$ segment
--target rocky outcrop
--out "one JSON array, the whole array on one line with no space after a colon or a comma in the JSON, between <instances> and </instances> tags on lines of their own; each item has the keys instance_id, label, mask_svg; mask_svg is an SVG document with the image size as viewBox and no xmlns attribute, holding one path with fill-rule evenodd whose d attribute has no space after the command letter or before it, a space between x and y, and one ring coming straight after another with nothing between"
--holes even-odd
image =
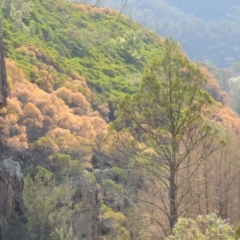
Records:
<instances>
[{"instance_id":1,"label":"rocky outcrop","mask_svg":"<svg viewBox=\"0 0 240 240\"><path fill-rule=\"evenodd\" d=\"M11 211L15 209L19 204L20 200L20 196L23 186L23 175L21 171L21 167L19 163L12 160L12 159L8 158L0 161L0 240L2 240L5 233L6 233L8 226L8 222L10 215Z\"/></svg>"},{"instance_id":2,"label":"rocky outcrop","mask_svg":"<svg viewBox=\"0 0 240 240\"><path fill-rule=\"evenodd\" d=\"M81 237L82 239L91 240L96 240L100 239L100 222L98 216L99 209L100 205L98 197L98 190L93 186L85 179L82 177L80 177L74 180L74 186L76 190L75 199L76 202L80 202L81 206L80 205L80 210L74 214L73 220L73 224L74 232L77 237Z\"/></svg>"},{"instance_id":3,"label":"rocky outcrop","mask_svg":"<svg viewBox=\"0 0 240 240\"><path fill-rule=\"evenodd\" d=\"M3 37L2 33L1 20L0 21L0 108L4 106L6 106L6 101L8 93L7 84L6 69L5 60L3 44Z\"/></svg>"}]
</instances>

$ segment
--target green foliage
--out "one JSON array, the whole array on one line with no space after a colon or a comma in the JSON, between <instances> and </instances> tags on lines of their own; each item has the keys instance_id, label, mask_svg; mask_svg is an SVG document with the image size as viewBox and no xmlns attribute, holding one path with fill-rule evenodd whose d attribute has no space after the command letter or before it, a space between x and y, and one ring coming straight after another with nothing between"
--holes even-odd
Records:
<instances>
[{"instance_id":1,"label":"green foliage","mask_svg":"<svg viewBox=\"0 0 240 240\"><path fill-rule=\"evenodd\" d=\"M130 61L129 57L130 57L138 59L141 59L142 55L143 42L142 35L139 31L130 31L126 33L122 37L118 39L119 46L128 54L129 54L129 56L127 59L125 59L126 62L130 62Z\"/></svg>"},{"instance_id":2,"label":"green foliage","mask_svg":"<svg viewBox=\"0 0 240 240\"><path fill-rule=\"evenodd\" d=\"M117 182L121 181L126 180L127 176L126 170L122 169L118 167L115 167L111 168L111 171L114 175L114 180Z\"/></svg>"},{"instance_id":3,"label":"green foliage","mask_svg":"<svg viewBox=\"0 0 240 240\"><path fill-rule=\"evenodd\" d=\"M58 167L59 165L59 170L63 171L67 171L69 167L71 159L72 158L68 155L66 154L56 153L52 155L51 158L53 161L54 162L55 162Z\"/></svg>"},{"instance_id":4,"label":"green foliage","mask_svg":"<svg viewBox=\"0 0 240 240\"><path fill-rule=\"evenodd\" d=\"M145 202L150 203L159 210L159 214L164 214L168 220L168 226L159 225L166 233L173 227L177 220L178 216L178 208L183 202L188 193L187 191L182 199L178 198L178 193L177 189L181 188L183 184L188 177L192 176L205 157L219 148L220 144L217 138L219 130L210 122L206 118L207 114L206 109L213 104L213 100L209 94L202 89L207 80L198 66L191 64L189 60L183 53L178 44L171 39L166 39L164 42L161 55L145 72L142 79L139 92L134 95L128 95L119 103L117 114L117 118L111 126L109 137L116 150L115 154L119 154L121 159L126 159L126 164L143 173L146 179L149 179L151 185L158 186L155 192L159 192L159 197L153 200L157 194L153 193L152 200L144 199ZM180 174L181 170L185 168L186 163L193 167L188 174L184 173ZM207 151L204 147L205 143L211 146ZM154 222L164 221L159 219ZM159 205L154 203L159 201ZM194 156L197 152L198 157Z\"/></svg>"},{"instance_id":5,"label":"green foliage","mask_svg":"<svg viewBox=\"0 0 240 240\"><path fill-rule=\"evenodd\" d=\"M119 184L118 184L112 180L110 179L106 179L105 181L104 179L103 185L106 189L106 190L109 194L112 197L116 197L120 195L124 190L123 186Z\"/></svg>"},{"instance_id":6,"label":"green foliage","mask_svg":"<svg viewBox=\"0 0 240 240\"><path fill-rule=\"evenodd\" d=\"M215 213L205 216L198 216L195 220L187 218L180 218L177 223L173 230L173 234L167 238L165 239L168 240L196 240L194 239L203 240L211 239L214 240L234 240L234 232L231 226L223 220L220 217L219 219Z\"/></svg>"},{"instance_id":7,"label":"green foliage","mask_svg":"<svg viewBox=\"0 0 240 240\"><path fill-rule=\"evenodd\" d=\"M56 239L74 239L71 226L71 217L75 210L72 207L73 188L70 181L65 181L63 177L70 176L83 175L89 184L96 184L94 173L82 170L92 168L90 161L96 136L105 134L96 128L101 128L97 121L93 124L98 113L93 113L90 104L86 101L91 101L94 108L102 102L111 104L112 116L115 107L124 93L132 94L137 92L139 87L139 77L142 73L144 66L148 66L149 60L167 53L161 50L162 41L153 34L125 18L120 17L117 13L80 4L71 3L61 0L33 0L25 1L19 0L1 9L3 16L3 30L5 49L7 57L14 60L23 71L26 78L34 84L28 84L14 67L11 73L12 82L16 84L23 83L15 92L11 101L17 106L8 113L13 113L11 121L21 124L26 114L30 102L32 106L28 111L34 127L36 117L40 119L36 130L39 134L30 139L28 132L32 132L28 124L22 125L14 132L23 131L20 140L29 143L30 149L37 157L41 156L43 162L50 165L56 172L52 173L42 167L38 167L33 177L26 176L23 197L28 221L27 228L30 234L29 239L49 240ZM174 78L172 82L174 86L174 102L170 104L167 100L168 82L157 83L154 74L145 74L141 89L142 96L137 94L132 98L126 98L122 104L129 105L130 113L136 113L136 103L146 107L145 111L140 113L140 119L150 120L148 124L156 128L157 136L168 136L167 132L158 129L163 126L153 122L154 111L164 115L172 110L177 114L177 104L189 101L188 96L181 93L190 93L195 87L191 83L179 92L175 91L182 87L182 83L186 80L184 71L176 71L176 77L180 77L180 83ZM102 207L100 211L105 224L111 227L110 239L130 239L130 233L125 229L126 217L120 212L116 212L107 207ZM115 178L103 181L104 188L109 196L117 198L125 193L122 181L126 181L127 175L125 171L120 168L115 167L110 170ZM68 96L60 94L60 88L70 90L66 92L79 97L81 92L86 102L88 117L84 118L76 115L73 108L75 104L82 105L80 100L72 101L65 105L63 101L57 97L58 92L64 101L68 103ZM153 141L140 131L141 139L134 140L129 137L130 147L138 146L138 140L145 143L143 156L154 156L155 152L149 146ZM202 91L198 101L190 106L186 104L179 114L181 120L193 115L189 109L194 110L198 108L198 103L206 99L211 102L207 94ZM153 94L148 99L146 94L163 89L163 96L162 109L153 104ZM175 63L182 68L189 61L181 55L180 60L170 62L173 67ZM158 71L162 74L160 66L164 61L159 61L152 67L152 71ZM199 73L198 69L190 67L191 73ZM127 112L121 116L120 109L118 117L128 117ZM166 121L166 128L170 126L170 121ZM135 125L132 134L136 136L136 131ZM150 150L151 154L146 154L146 150ZM144 157L137 159L141 163ZM93 92L88 89L86 82ZM181 52L177 48L177 55ZM129 127L133 122L128 122ZM182 136L180 131L178 138ZM36 113L33 117L34 108ZM53 132L58 128L58 132Z\"/></svg>"},{"instance_id":8,"label":"green foliage","mask_svg":"<svg viewBox=\"0 0 240 240\"><path fill-rule=\"evenodd\" d=\"M64 165L69 163L71 159L69 155L65 154L56 153L58 154L54 154L53 157L55 159L61 164Z\"/></svg>"},{"instance_id":9,"label":"green foliage","mask_svg":"<svg viewBox=\"0 0 240 240\"><path fill-rule=\"evenodd\" d=\"M70 220L74 212L73 203L72 199L74 192L71 182L66 180L62 183L60 185L56 185L53 174L44 168L39 165L36 169L36 173L33 179L28 175L24 180L24 185L23 196L24 204L26 208L26 216L28 220L27 224L27 228L29 232L29 239L48 240L58 239L62 239L74 240L71 224Z\"/></svg>"},{"instance_id":10,"label":"green foliage","mask_svg":"<svg viewBox=\"0 0 240 240\"><path fill-rule=\"evenodd\" d=\"M54 152L58 151L58 147L54 140L52 138L48 137L42 137L37 140L38 141L33 142L32 147L33 149L45 151L46 154L50 154Z\"/></svg>"},{"instance_id":11,"label":"green foliage","mask_svg":"<svg viewBox=\"0 0 240 240\"><path fill-rule=\"evenodd\" d=\"M90 172L85 171L83 175L87 180L87 181L91 183L95 183L96 181L94 174Z\"/></svg>"},{"instance_id":12,"label":"green foliage","mask_svg":"<svg viewBox=\"0 0 240 240\"><path fill-rule=\"evenodd\" d=\"M123 92L129 93L136 92L137 88L129 83L128 76L134 73L142 74L143 70L143 66L148 63L145 56L150 56L157 55L159 51L160 41L156 39L151 33L142 29L138 24L132 24L125 18L118 18L116 22L116 13L98 10L84 4L69 3L68 1L56 1L52 0L48 1L30 0L27 1L20 0L12 2L4 1L6 7L2 10L7 11L2 21L4 40L7 57L17 61L30 81L38 84L38 86L46 91L51 92L64 84L69 75L76 73L81 74L87 81L90 87L94 92L101 93L101 98L104 102L110 98L116 99ZM52 65L51 70L46 70L45 65ZM148 43L144 42L145 37L151 40ZM25 54L20 48L25 47ZM125 62L129 63L128 67Z\"/></svg>"},{"instance_id":13,"label":"green foliage","mask_svg":"<svg viewBox=\"0 0 240 240\"><path fill-rule=\"evenodd\" d=\"M198 60L206 62L210 62L219 67L226 67L231 65L232 63L240 60L239 50L240 32L239 27L240 17L240 8L237 0L227 1L221 1L221 4L214 1L191 1L187 0L183 1L174 0L162 1L157 0L143 1L139 5L139 0L131 0L131 3L124 8L124 13L148 28L151 29L157 33L160 33L162 37L172 36L179 42L183 43L186 53L194 60ZM101 6L108 6L119 10L122 6L122 0L105 0L101 2ZM93 2L93 0L80 0L86 2Z\"/></svg>"},{"instance_id":14,"label":"green foliage","mask_svg":"<svg viewBox=\"0 0 240 240\"><path fill-rule=\"evenodd\" d=\"M14 25L15 27L24 32L29 32L29 34L32 30L32 27L29 21L31 12L33 5L30 1L26 1L22 0L13 1L9 0L10 1L3 0L1 4L2 4L3 12L4 15L9 18Z\"/></svg>"},{"instance_id":15,"label":"green foliage","mask_svg":"<svg viewBox=\"0 0 240 240\"><path fill-rule=\"evenodd\" d=\"M103 226L110 230L107 234L107 235L102 237L102 239L106 240L109 239L114 239L119 240L124 239L129 240L130 238L130 234L126 229L124 226L125 223L127 219L126 220L126 216L123 215L123 213L114 211L109 207L104 204L102 204L100 210L100 215L101 217L103 222Z\"/></svg>"},{"instance_id":16,"label":"green foliage","mask_svg":"<svg viewBox=\"0 0 240 240\"><path fill-rule=\"evenodd\" d=\"M235 240L239 240L240 238L240 225L239 223L236 227L235 232Z\"/></svg>"},{"instance_id":17,"label":"green foliage","mask_svg":"<svg viewBox=\"0 0 240 240\"><path fill-rule=\"evenodd\" d=\"M17 213L13 212L12 211L11 217L9 221L9 225L8 230L5 236L5 239L9 240L28 239L28 233L26 229L25 225L23 221L24 220L20 218Z\"/></svg>"}]
</instances>

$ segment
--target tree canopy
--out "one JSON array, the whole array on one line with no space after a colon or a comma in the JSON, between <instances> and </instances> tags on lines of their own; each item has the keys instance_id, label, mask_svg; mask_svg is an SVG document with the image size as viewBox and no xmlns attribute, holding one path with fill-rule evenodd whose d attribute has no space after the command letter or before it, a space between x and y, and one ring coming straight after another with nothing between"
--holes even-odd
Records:
<instances>
[{"instance_id":1,"label":"tree canopy","mask_svg":"<svg viewBox=\"0 0 240 240\"><path fill-rule=\"evenodd\" d=\"M189 210L189 206L184 205L187 194L183 187L186 181L189 181L200 164L213 152L219 147L219 141L214 139L217 135L217 129L211 122L207 120L207 107L214 103L209 94L202 89L207 80L197 65L192 64L176 42L171 39L165 39L162 49L162 56L153 63L143 76L140 89L138 93L132 96L126 96L119 105L117 113L117 119L112 125L111 139L117 150L127 160L129 164L142 169L147 173L147 178L153 183L156 188L155 196L158 195L158 201L144 200L156 206L159 211L167 218L168 226L160 226L167 236L169 229L173 228L179 216L183 215Z\"/></svg>"}]
</instances>

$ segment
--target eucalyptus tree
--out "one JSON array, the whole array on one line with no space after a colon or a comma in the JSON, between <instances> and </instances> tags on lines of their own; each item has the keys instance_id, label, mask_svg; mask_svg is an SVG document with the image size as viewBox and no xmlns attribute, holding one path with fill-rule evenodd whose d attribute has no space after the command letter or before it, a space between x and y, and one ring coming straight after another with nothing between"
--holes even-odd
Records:
<instances>
[{"instance_id":1,"label":"eucalyptus tree","mask_svg":"<svg viewBox=\"0 0 240 240\"><path fill-rule=\"evenodd\" d=\"M123 160L134 169L142 173L146 173L148 184L146 198L143 193L136 198L148 204L154 208L154 214L144 214L154 222L167 236L175 224L179 216L184 216L194 203L194 197L187 203L186 199L189 199L190 190L186 187L197 170L199 165L214 151L218 149L221 145L220 138L217 137L217 126L208 120L208 107L215 103L209 94L202 89L207 80L197 65L192 64L176 42L171 39L166 39L163 43L161 56L151 66L144 74L141 81L141 86L138 93L132 96L128 95L120 102L116 115L116 119L111 126L109 134L109 141L113 146L114 154ZM159 215L164 216L160 220ZM160 215L155 210L160 211Z\"/></svg>"}]
</instances>

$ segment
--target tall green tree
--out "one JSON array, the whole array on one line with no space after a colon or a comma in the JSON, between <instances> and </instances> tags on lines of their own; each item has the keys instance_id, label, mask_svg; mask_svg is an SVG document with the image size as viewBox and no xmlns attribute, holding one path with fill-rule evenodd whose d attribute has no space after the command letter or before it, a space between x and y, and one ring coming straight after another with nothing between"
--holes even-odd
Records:
<instances>
[{"instance_id":1,"label":"tall green tree","mask_svg":"<svg viewBox=\"0 0 240 240\"><path fill-rule=\"evenodd\" d=\"M147 178L157 200L150 197L149 192L147 198L143 199L142 195L138 199L142 200L158 209L161 214L166 219L167 225L157 218L156 213L153 221L158 224L161 230L167 235L177 222L178 217L186 214L193 203L186 204L185 201L188 196L189 190L186 186L186 182L190 181L201 162L220 146L219 140L216 140L217 128L206 119L207 107L214 103L209 94L202 89L207 80L197 65L192 64L176 42L171 39L166 39L163 44L161 57L153 63L151 67L146 71L142 79L140 89L138 93L132 96L126 96L119 105L116 121L112 124L110 132L110 141L115 148L115 155L119 153L119 157L126 159L128 164L133 166L134 169L139 169L146 173Z\"/></svg>"}]
</instances>

